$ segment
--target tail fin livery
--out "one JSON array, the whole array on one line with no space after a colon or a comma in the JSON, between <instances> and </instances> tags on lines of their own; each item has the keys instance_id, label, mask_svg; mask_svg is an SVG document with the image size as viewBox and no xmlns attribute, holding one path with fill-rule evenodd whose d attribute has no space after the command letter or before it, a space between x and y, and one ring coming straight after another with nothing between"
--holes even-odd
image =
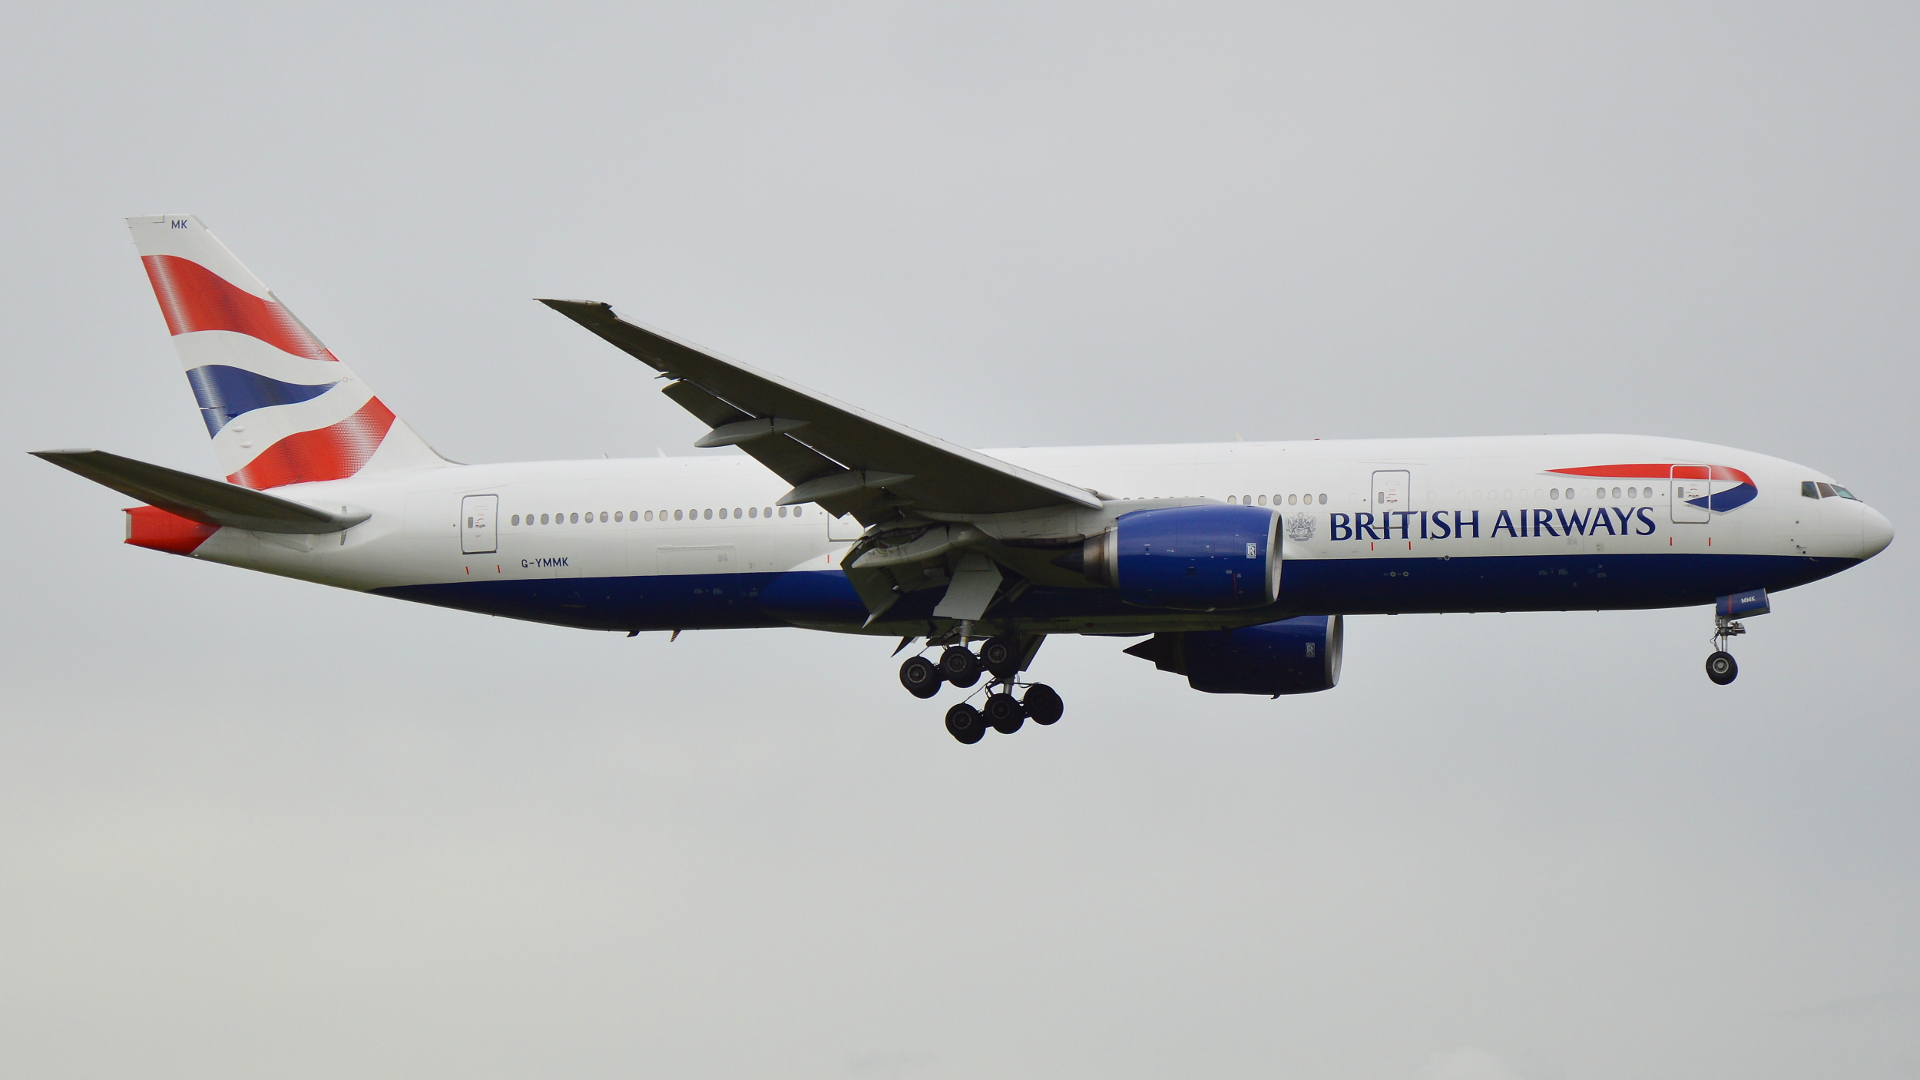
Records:
<instances>
[{"instance_id":1,"label":"tail fin livery","mask_svg":"<svg viewBox=\"0 0 1920 1080\"><path fill-rule=\"evenodd\" d=\"M404 421L400 420L285 307L197 218L190 216L147 216L126 219L228 481L254 489L345 478L369 470L433 467L446 464Z\"/></svg>"}]
</instances>

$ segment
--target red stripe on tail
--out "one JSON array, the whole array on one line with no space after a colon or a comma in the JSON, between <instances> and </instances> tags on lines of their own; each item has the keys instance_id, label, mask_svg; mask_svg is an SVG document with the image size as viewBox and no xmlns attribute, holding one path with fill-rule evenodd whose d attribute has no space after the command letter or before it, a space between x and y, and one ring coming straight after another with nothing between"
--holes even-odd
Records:
<instances>
[{"instance_id":1,"label":"red stripe on tail","mask_svg":"<svg viewBox=\"0 0 1920 1080\"><path fill-rule=\"evenodd\" d=\"M371 398L355 414L329 427L289 435L264 450L247 465L227 478L231 482L258 490L290 484L339 479L355 475L378 448L396 417L378 398Z\"/></svg>"},{"instance_id":2,"label":"red stripe on tail","mask_svg":"<svg viewBox=\"0 0 1920 1080\"><path fill-rule=\"evenodd\" d=\"M246 292L197 263L176 256L143 256L143 261L171 334L176 336L197 331L220 330L247 334L293 355L326 361L337 360L279 303Z\"/></svg>"}]
</instances>

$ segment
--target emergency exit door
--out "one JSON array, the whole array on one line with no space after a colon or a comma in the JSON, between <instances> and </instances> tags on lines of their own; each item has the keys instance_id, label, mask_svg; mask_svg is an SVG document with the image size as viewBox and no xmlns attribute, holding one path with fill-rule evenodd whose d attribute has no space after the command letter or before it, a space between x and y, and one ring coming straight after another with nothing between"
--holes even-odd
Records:
<instances>
[{"instance_id":1,"label":"emergency exit door","mask_svg":"<svg viewBox=\"0 0 1920 1080\"><path fill-rule=\"evenodd\" d=\"M1372 508L1375 513L1410 510L1410 472L1406 470L1378 471L1373 473L1373 487Z\"/></svg>"},{"instance_id":2,"label":"emergency exit door","mask_svg":"<svg viewBox=\"0 0 1920 1080\"><path fill-rule=\"evenodd\" d=\"M495 495L477 495L464 497L461 504L461 537L463 554L492 553L497 552L496 522L499 497Z\"/></svg>"}]
</instances>

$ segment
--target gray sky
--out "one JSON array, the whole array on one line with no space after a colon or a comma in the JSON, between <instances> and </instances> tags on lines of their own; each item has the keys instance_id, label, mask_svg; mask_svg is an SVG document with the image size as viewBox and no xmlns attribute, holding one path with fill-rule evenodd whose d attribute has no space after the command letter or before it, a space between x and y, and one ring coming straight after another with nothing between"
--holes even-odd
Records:
<instances>
[{"instance_id":1,"label":"gray sky","mask_svg":"<svg viewBox=\"0 0 1920 1080\"><path fill-rule=\"evenodd\" d=\"M875 6L228 4L17 4L0 43L0 192L13 209L0 276L6 366L0 742L0 1074L35 1078L974 1077L1683 1078L1920 1077L1920 738L1909 693L1920 507L1900 462L1914 460L1920 20L1909 5ZM621 638L434 611L121 547L121 499L22 453L85 444L211 474L214 460L120 217L196 212L439 450L466 461L685 453L700 431L637 366L528 298L586 297L919 428L971 445L1608 431L1704 438L1807 462L1844 480L1906 533L1873 564L1779 598L1738 647L1743 676L1727 690L1706 681L1707 611L1354 619L1342 687L1304 700L1206 697L1100 640L1050 641L1036 671L1067 697L1063 723L963 749L895 683L889 643L776 630Z\"/></svg>"}]
</instances>

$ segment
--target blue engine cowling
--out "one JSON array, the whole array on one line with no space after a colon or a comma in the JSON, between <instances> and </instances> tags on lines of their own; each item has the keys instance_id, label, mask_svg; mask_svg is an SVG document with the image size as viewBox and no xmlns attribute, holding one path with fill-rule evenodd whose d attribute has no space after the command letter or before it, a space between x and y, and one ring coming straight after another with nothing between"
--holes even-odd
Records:
<instances>
[{"instance_id":1,"label":"blue engine cowling","mask_svg":"<svg viewBox=\"0 0 1920 1080\"><path fill-rule=\"evenodd\" d=\"M1339 679L1343 646L1343 620L1336 616L1307 616L1232 630L1161 633L1124 651L1153 661L1159 669L1187 675L1191 687L1202 692L1279 695L1317 692L1335 687Z\"/></svg>"},{"instance_id":2,"label":"blue engine cowling","mask_svg":"<svg viewBox=\"0 0 1920 1080\"><path fill-rule=\"evenodd\" d=\"M1112 529L1086 543L1083 556L1084 570L1090 578L1118 589L1124 602L1141 606L1202 611L1256 607L1272 603L1280 594L1281 552L1277 532L1279 515L1265 508L1231 505L1202 505L1137 511L1118 516Z\"/></svg>"}]
</instances>

